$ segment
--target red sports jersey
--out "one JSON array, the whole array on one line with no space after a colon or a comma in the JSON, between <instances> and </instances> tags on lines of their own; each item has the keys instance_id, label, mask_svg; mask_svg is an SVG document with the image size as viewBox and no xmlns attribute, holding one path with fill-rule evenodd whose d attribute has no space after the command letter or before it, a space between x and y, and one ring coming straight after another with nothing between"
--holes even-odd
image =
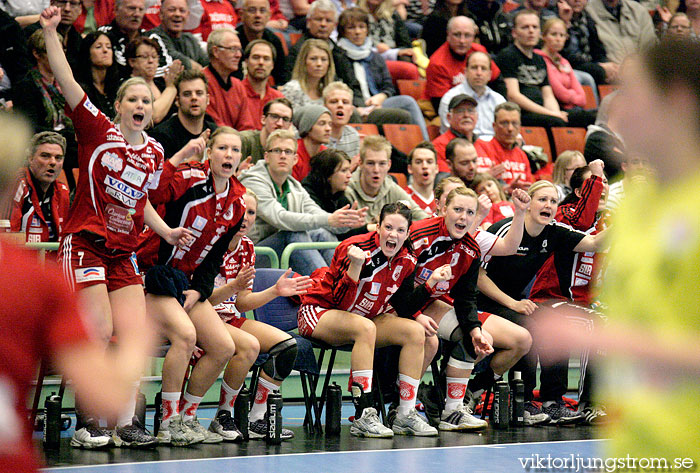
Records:
<instances>
[{"instance_id":1,"label":"red sports jersey","mask_svg":"<svg viewBox=\"0 0 700 473\"><path fill-rule=\"evenodd\" d=\"M243 266L246 265L250 267L255 265L255 257L254 244L247 236L243 236L235 249L226 253L218 275L215 277L215 287L221 287L235 279ZM227 322L233 318L242 317L236 306L237 293L230 297L230 298L214 307L217 312L224 322ZM252 280L248 289L252 290L253 286Z\"/></svg>"},{"instance_id":2,"label":"red sports jersey","mask_svg":"<svg viewBox=\"0 0 700 473\"><path fill-rule=\"evenodd\" d=\"M160 25L161 23L160 14L161 0L155 0L150 2L151 6L147 7L143 20L142 19L141 29L148 31Z\"/></svg>"},{"instance_id":3,"label":"red sports jersey","mask_svg":"<svg viewBox=\"0 0 700 473\"><path fill-rule=\"evenodd\" d=\"M74 124L78 143L78 158L81 177L78 182L75 197L64 226L63 233L91 232L105 238L107 248L130 252L136 249L138 236L144 227L144 208L148 199L148 190L154 173L162 168L164 159L162 146L143 132L144 143L135 147L128 144L117 126L93 105L85 95L78 105L68 113Z\"/></svg>"},{"instance_id":4,"label":"red sports jersey","mask_svg":"<svg viewBox=\"0 0 700 473\"><path fill-rule=\"evenodd\" d=\"M535 301L555 300L570 300L590 305L591 299L591 282L596 277L597 269L600 265L600 254L589 252L581 253L571 252L559 253L553 254L543 265L537 275L531 291L530 298ZM600 177L593 176L584 182L581 192L581 197L576 203L559 206L555 217L556 221L562 222L588 234L596 234L607 226L604 218L596 219L597 209L603 190L603 184Z\"/></svg>"},{"instance_id":5,"label":"red sports jersey","mask_svg":"<svg viewBox=\"0 0 700 473\"><path fill-rule=\"evenodd\" d=\"M476 282L481 254L480 246L468 232L463 238L456 240L450 236L443 217L434 217L416 222L411 226L410 239L417 257L417 267L415 281L416 285L424 284L436 269L446 264L450 265L453 275L452 279L438 283L433 289L431 298L442 298L447 295L452 299L456 314L461 326L468 331L480 325L477 317L476 306Z\"/></svg>"},{"instance_id":6,"label":"red sports jersey","mask_svg":"<svg viewBox=\"0 0 700 473\"><path fill-rule=\"evenodd\" d=\"M172 246L161 239L158 251L158 262L181 270L192 278L192 287L207 297L211 292L215 275L218 271L225 251L245 211L243 196L246 188L234 177L230 178L224 191L215 195L213 179L209 166L209 161L202 163L190 162L180 165L171 180L160 179L156 188L151 191L150 198L154 205L165 204L164 220L171 226L188 228L196 237L188 247ZM164 169L173 168L169 161L165 164ZM207 277L203 280L197 280L196 274ZM158 238L156 234L149 238ZM204 280L206 285L200 287ZM148 259L148 255L143 256Z\"/></svg>"},{"instance_id":7,"label":"red sports jersey","mask_svg":"<svg viewBox=\"0 0 700 473\"><path fill-rule=\"evenodd\" d=\"M475 145L477 154L480 158L480 172L485 172L484 167L488 161L484 158L490 157L492 165L501 164L505 167L505 171L497 177L502 180L507 184L511 184L516 178L523 182L534 182L529 161L526 154L518 146L508 150L502 146L494 137L491 141L476 140Z\"/></svg>"},{"instance_id":8,"label":"red sports jersey","mask_svg":"<svg viewBox=\"0 0 700 473\"><path fill-rule=\"evenodd\" d=\"M414 306L410 314L405 311L400 299L407 299L403 296L413 290L413 274L417 259L406 247L402 247L390 262L381 250L378 232L372 232L345 239L336 249L330 267L317 269L312 275L313 286L302 298L302 304L316 305L325 308L342 310L365 316L371 319L390 310L389 299L400 290L395 307L400 316L418 314ZM359 279L356 283L346 274L350 263L347 252L350 245L354 245L366 252L367 258L362 268Z\"/></svg>"},{"instance_id":9,"label":"red sports jersey","mask_svg":"<svg viewBox=\"0 0 700 473\"><path fill-rule=\"evenodd\" d=\"M499 221L505 218L514 217L514 205L510 202L503 200L503 201L493 204L489 213L482 223L488 223L489 225Z\"/></svg>"},{"instance_id":10,"label":"red sports jersey","mask_svg":"<svg viewBox=\"0 0 700 473\"><path fill-rule=\"evenodd\" d=\"M28 168L24 168L20 177L12 203L12 208L10 217L11 231L25 233L27 242L40 242L57 241L70 206L70 198L68 186L58 181L53 183L45 195L44 200L50 211L50 215L45 215L38 197L37 189Z\"/></svg>"},{"instance_id":11,"label":"red sports jersey","mask_svg":"<svg viewBox=\"0 0 700 473\"><path fill-rule=\"evenodd\" d=\"M430 215L434 214L437 209L437 203L434 197L427 200L429 201L424 200L423 196L414 190L412 186L408 185L410 186L403 187L404 190L420 208Z\"/></svg>"},{"instance_id":12,"label":"red sports jersey","mask_svg":"<svg viewBox=\"0 0 700 473\"><path fill-rule=\"evenodd\" d=\"M26 404L30 386L36 375L37 363L42 359L49 359L61 350L88 340L88 330L81 317L73 294L55 268L42 268L38 263L36 255L0 241L0 263L3 269L0 273L0 350L2 358L0 365L0 407L3 418L3 427L0 431L0 472L27 472L36 471L38 467L32 437L33 428L29 424Z\"/></svg>"}]
</instances>

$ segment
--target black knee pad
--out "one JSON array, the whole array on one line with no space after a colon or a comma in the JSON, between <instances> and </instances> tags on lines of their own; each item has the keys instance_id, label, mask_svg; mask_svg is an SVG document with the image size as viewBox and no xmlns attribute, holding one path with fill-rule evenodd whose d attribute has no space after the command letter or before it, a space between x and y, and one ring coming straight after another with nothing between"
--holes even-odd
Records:
<instances>
[{"instance_id":1,"label":"black knee pad","mask_svg":"<svg viewBox=\"0 0 700 473\"><path fill-rule=\"evenodd\" d=\"M283 381L292 371L297 354L297 344L295 339L292 337L273 346L268 352L269 356L267 360L262 367L263 371L274 380Z\"/></svg>"},{"instance_id":2,"label":"black knee pad","mask_svg":"<svg viewBox=\"0 0 700 473\"><path fill-rule=\"evenodd\" d=\"M477 357L475 350L470 337L466 340L463 339L456 343L455 344L450 355L453 359L464 362L474 363Z\"/></svg>"}]
</instances>

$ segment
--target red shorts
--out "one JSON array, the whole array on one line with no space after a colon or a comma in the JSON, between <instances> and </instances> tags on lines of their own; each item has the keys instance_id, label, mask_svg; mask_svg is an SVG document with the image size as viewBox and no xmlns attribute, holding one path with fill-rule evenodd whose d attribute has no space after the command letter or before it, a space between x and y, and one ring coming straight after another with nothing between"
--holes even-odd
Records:
<instances>
[{"instance_id":1,"label":"red shorts","mask_svg":"<svg viewBox=\"0 0 700 473\"><path fill-rule=\"evenodd\" d=\"M61 239L58 260L62 267L64 276L74 291L100 284L106 284L109 292L131 285L137 285L141 286L143 282L138 267L135 253L128 253L122 250L114 250L104 247L105 239L97 235L84 232L67 235Z\"/></svg>"},{"instance_id":2,"label":"red shorts","mask_svg":"<svg viewBox=\"0 0 700 473\"><path fill-rule=\"evenodd\" d=\"M247 320L246 317L242 316L240 317L234 317L227 321L226 323L233 326L237 328L241 328L241 327L245 322Z\"/></svg>"},{"instance_id":3,"label":"red shorts","mask_svg":"<svg viewBox=\"0 0 700 473\"><path fill-rule=\"evenodd\" d=\"M306 337L311 337L320 319L328 309L315 305L304 304L299 308L297 316L298 322L299 334Z\"/></svg>"},{"instance_id":4,"label":"red shorts","mask_svg":"<svg viewBox=\"0 0 700 473\"><path fill-rule=\"evenodd\" d=\"M493 314L486 312L478 311L477 314L479 320L482 324Z\"/></svg>"}]
</instances>

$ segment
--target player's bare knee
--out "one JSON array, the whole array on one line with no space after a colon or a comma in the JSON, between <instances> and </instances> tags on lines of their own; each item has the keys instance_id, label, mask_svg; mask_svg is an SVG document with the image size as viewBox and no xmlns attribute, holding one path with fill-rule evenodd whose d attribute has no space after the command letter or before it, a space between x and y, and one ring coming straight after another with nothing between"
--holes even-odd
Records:
<instances>
[{"instance_id":1,"label":"player's bare knee","mask_svg":"<svg viewBox=\"0 0 700 473\"><path fill-rule=\"evenodd\" d=\"M376 339L376 325L368 319L362 319L360 320L355 329L355 342L361 341L374 343Z\"/></svg>"}]
</instances>

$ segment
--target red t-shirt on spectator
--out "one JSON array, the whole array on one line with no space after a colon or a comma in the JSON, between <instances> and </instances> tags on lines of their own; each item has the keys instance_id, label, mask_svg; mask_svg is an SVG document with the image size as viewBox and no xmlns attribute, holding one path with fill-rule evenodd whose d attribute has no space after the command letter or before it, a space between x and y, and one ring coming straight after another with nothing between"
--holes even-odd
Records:
<instances>
[{"instance_id":1,"label":"red t-shirt on spectator","mask_svg":"<svg viewBox=\"0 0 700 473\"><path fill-rule=\"evenodd\" d=\"M476 140L475 147L479 156L486 156L492 159L497 164L504 164L505 170L498 178L507 184L511 184L516 178L523 182L533 182L529 159L522 149L515 147L511 149L505 149L495 138L490 141Z\"/></svg>"}]
</instances>

